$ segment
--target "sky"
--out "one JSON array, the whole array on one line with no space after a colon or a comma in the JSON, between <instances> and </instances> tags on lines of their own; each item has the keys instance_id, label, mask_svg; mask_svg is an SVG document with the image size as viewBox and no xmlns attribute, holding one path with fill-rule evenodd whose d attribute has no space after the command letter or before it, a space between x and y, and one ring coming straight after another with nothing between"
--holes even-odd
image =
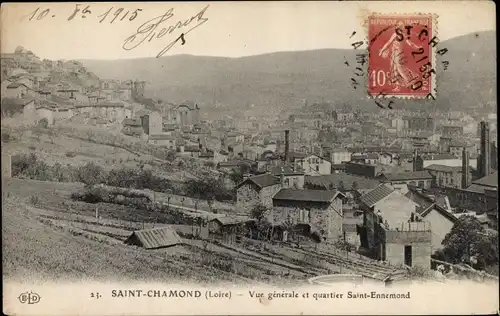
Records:
<instances>
[{"instance_id":1,"label":"sky","mask_svg":"<svg viewBox=\"0 0 500 316\"><path fill-rule=\"evenodd\" d=\"M442 40L474 32L495 30L495 7L492 1L412 1L406 2L364 1L323 2L201 2L135 3L131 2L117 3L80 3L77 14L68 21L77 6L73 3L2 3L1 20L1 53L11 53L19 45L31 50L40 57L54 60L61 59L122 59L146 57L155 57L184 31L203 22L184 37L185 45L179 40L164 56L182 54L234 57L248 56L279 51L290 51L329 48L349 48L354 41L363 40L366 32L362 22L370 12L403 14L408 13L436 13L437 37ZM144 31L151 31L164 36L150 40L146 40L139 45L140 35L123 47L126 40L135 34L142 24ZM161 16L168 18L154 29L147 29L148 21ZM190 24L169 34L165 31L179 21L188 23L191 19ZM82 13L88 5L88 12L82 18ZM140 9L134 17L133 11ZM357 33L350 38L353 32Z\"/></svg>"}]
</instances>

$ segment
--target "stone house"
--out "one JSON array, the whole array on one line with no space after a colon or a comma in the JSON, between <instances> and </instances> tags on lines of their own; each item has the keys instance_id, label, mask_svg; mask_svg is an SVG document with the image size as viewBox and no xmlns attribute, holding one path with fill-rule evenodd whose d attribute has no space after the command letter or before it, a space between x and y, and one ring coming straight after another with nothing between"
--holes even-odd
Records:
<instances>
[{"instance_id":1,"label":"stone house","mask_svg":"<svg viewBox=\"0 0 500 316\"><path fill-rule=\"evenodd\" d=\"M409 198L413 201L418 204L416 212L422 220L430 223L432 236L431 239L431 247L432 253L439 249L443 248L442 243L447 233L449 233L457 219L454 215L441 206L429 197L421 193L416 189L412 188L405 196Z\"/></svg>"},{"instance_id":2,"label":"stone house","mask_svg":"<svg viewBox=\"0 0 500 316\"><path fill-rule=\"evenodd\" d=\"M237 196L237 201L236 205L239 213L244 213L250 215L253 209L258 205L262 205L270 209L273 205L273 197L282 187L279 178L273 176L269 174L264 174L246 178L236 186Z\"/></svg>"},{"instance_id":3,"label":"stone house","mask_svg":"<svg viewBox=\"0 0 500 316\"><path fill-rule=\"evenodd\" d=\"M418 204L413 201L386 184L382 184L373 190L360 197L360 205L363 211L363 224L358 227L361 243L361 247L365 249L367 254L373 258L379 260L386 261L393 265L419 266L428 269L430 265L430 256L432 252L432 232L430 223L423 220L417 211Z\"/></svg>"},{"instance_id":4,"label":"stone house","mask_svg":"<svg viewBox=\"0 0 500 316\"><path fill-rule=\"evenodd\" d=\"M331 174L331 162L317 155L310 155L303 158L295 159L294 164L295 168L299 167L303 170L306 175L314 176L319 175L327 175Z\"/></svg>"},{"instance_id":5,"label":"stone house","mask_svg":"<svg viewBox=\"0 0 500 316\"><path fill-rule=\"evenodd\" d=\"M2 108L2 117L15 115L17 113L22 113L23 119L32 122L36 122L36 110L35 103L34 99L28 98L1 98Z\"/></svg>"},{"instance_id":6,"label":"stone house","mask_svg":"<svg viewBox=\"0 0 500 316\"><path fill-rule=\"evenodd\" d=\"M310 226L310 231L314 231L318 232L321 239L333 242L343 239L343 216L342 201L345 196L339 191L305 190L300 190L284 188L272 197L273 207L265 213L265 216L272 225L295 226L303 224Z\"/></svg>"},{"instance_id":7,"label":"stone house","mask_svg":"<svg viewBox=\"0 0 500 316\"><path fill-rule=\"evenodd\" d=\"M195 157L198 158L201 152L200 146L198 145L189 145L187 146L180 146L180 154L183 155L187 155L191 157Z\"/></svg>"},{"instance_id":8,"label":"stone house","mask_svg":"<svg viewBox=\"0 0 500 316\"><path fill-rule=\"evenodd\" d=\"M379 154L379 163L383 165L390 165L393 163L393 159L394 155L391 153L384 152Z\"/></svg>"},{"instance_id":9,"label":"stone house","mask_svg":"<svg viewBox=\"0 0 500 316\"><path fill-rule=\"evenodd\" d=\"M48 123L49 127L50 126L54 124L56 109L50 104L45 102L38 105L35 112L36 114L36 121L43 120L41 119L46 119Z\"/></svg>"},{"instance_id":10,"label":"stone house","mask_svg":"<svg viewBox=\"0 0 500 316\"><path fill-rule=\"evenodd\" d=\"M28 89L32 89L36 88L36 82L34 77L27 75L23 75L22 77L18 77L20 78L14 81L19 84L24 84Z\"/></svg>"},{"instance_id":11,"label":"stone house","mask_svg":"<svg viewBox=\"0 0 500 316\"><path fill-rule=\"evenodd\" d=\"M352 153L350 152L346 149L334 149L330 154L330 160L332 164L341 164L345 162L351 161L351 159Z\"/></svg>"},{"instance_id":12,"label":"stone house","mask_svg":"<svg viewBox=\"0 0 500 316\"><path fill-rule=\"evenodd\" d=\"M116 102L102 101L94 105L86 104L80 104L76 105L76 109L81 113L88 113L92 117L105 119L109 121L123 122L123 120L131 116L131 110L125 107L125 104L122 102Z\"/></svg>"},{"instance_id":13,"label":"stone house","mask_svg":"<svg viewBox=\"0 0 500 316\"><path fill-rule=\"evenodd\" d=\"M425 170L423 171L404 172L398 173L386 173L380 174L378 178L381 182L386 183L392 186L402 185L406 184L407 185L416 186L427 189L431 187L433 178L429 171Z\"/></svg>"},{"instance_id":14,"label":"stone house","mask_svg":"<svg viewBox=\"0 0 500 316\"><path fill-rule=\"evenodd\" d=\"M166 134L150 134L148 138L148 143L160 146L163 146L173 150L176 148L176 139L174 136Z\"/></svg>"},{"instance_id":15,"label":"stone house","mask_svg":"<svg viewBox=\"0 0 500 316\"><path fill-rule=\"evenodd\" d=\"M238 132L228 132L226 136L226 140L227 144L233 144L240 143L244 141L244 135Z\"/></svg>"},{"instance_id":16,"label":"stone house","mask_svg":"<svg viewBox=\"0 0 500 316\"><path fill-rule=\"evenodd\" d=\"M5 94L1 96L3 97L12 98L21 98L27 95L29 89L25 84L21 83L10 83L6 88Z\"/></svg>"},{"instance_id":17,"label":"stone house","mask_svg":"<svg viewBox=\"0 0 500 316\"><path fill-rule=\"evenodd\" d=\"M450 166L433 164L425 168L433 177L432 185L439 187L447 187L462 188L462 167L458 166ZM467 183L467 186L471 184L470 181L472 178L472 174L470 171L467 179L469 179L469 183Z\"/></svg>"},{"instance_id":18,"label":"stone house","mask_svg":"<svg viewBox=\"0 0 500 316\"><path fill-rule=\"evenodd\" d=\"M379 186L360 197L360 206L362 210L371 211L376 213L380 213L384 220L390 227L397 227L400 223L408 221L412 214L416 212L418 204L407 197L394 188L386 184L380 184Z\"/></svg>"},{"instance_id":19,"label":"stone house","mask_svg":"<svg viewBox=\"0 0 500 316\"><path fill-rule=\"evenodd\" d=\"M60 106L54 114L54 118L57 120L62 120L71 118L74 114L74 108L71 106Z\"/></svg>"},{"instance_id":20,"label":"stone house","mask_svg":"<svg viewBox=\"0 0 500 316\"><path fill-rule=\"evenodd\" d=\"M443 165L450 166L462 166L462 159L457 157L450 153L442 153L440 154L427 154L421 155L422 163L422 167L425 168L433 164ZM477 157L471 155L469 159L469 163L472 168L477 168Z\"/></svg>"},{"instance_id":21,"label":"stone house","mask_svg":"<svg viewBox=\"0 0 500 316\"><path fill-rule=\"evenodd\" d=\"M279 166L271 168L269 174L270 174L279 179L281 183L284 188L290 188L303 189L305 182L305 176L304 172L298 171L293 170L290 166Z\"/></svg>"}]
</instances>

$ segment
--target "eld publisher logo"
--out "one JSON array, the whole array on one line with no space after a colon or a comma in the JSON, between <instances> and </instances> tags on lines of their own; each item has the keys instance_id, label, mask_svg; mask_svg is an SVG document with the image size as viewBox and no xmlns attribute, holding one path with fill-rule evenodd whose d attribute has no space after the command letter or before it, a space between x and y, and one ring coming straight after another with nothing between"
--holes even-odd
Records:
<instances>
[{"instance_id":1,"label":"eld publisher logo","mask_svg":"<svg viewBox=\"0 0 500 316\"><path fill-rule=\"evenodd\" d=\"M20 294L18 298L21 303L24 304L28 303L29 304L34 304L39 303L41 298L40 295L37 294L30 291L29 293L27 292Z\"/></svg>"}]
</instances>

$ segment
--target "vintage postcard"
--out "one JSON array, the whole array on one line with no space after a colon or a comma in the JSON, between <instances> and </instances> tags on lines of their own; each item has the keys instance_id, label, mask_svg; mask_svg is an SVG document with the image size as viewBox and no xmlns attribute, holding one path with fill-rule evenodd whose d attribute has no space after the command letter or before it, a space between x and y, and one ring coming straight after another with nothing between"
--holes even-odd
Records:
<instances>
[{"instance_id":1,"label":"vintage postcard","mask_svg":"<svg viewBox=\"0 0 500 316\"><path fill-rule=\"evenodd\" d=\"M2 232L3 312L8 315L270 315L494 314L499 312L498 176L496 54L496 15L493 1L356 1L258 2L217 2L1 3L1 70Z\"/></svg>"}]
</instances>

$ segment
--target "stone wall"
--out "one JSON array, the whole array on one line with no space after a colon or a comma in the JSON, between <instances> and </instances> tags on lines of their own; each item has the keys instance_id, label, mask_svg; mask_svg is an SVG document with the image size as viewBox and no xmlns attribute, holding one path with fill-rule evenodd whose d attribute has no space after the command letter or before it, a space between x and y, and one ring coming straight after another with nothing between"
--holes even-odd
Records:
<instances>
[{"instance_id":1,"label":"stone wall","mask_svg":"<svg viewBox=\"0 0 500 316\"><path fill-rule=\"evenodd\" d=\"M260 203L268 208L272 208L273 204L272 198L273 198L276 193L280 191L282 187L280 184L275 184L277 185L273 185L266 187L262 188L259 194Z\"/></svg>"},{"instance_id":2,"label":"stone wall","mask_svg":"<svg viewBox=\"0 0 500 316\"><path fill-rule=\"evenodd\" d=\"M430 262L432 249L431 242L432 238L431 231L385 231L385 260L394 265L401 265L405 263L405 246L412 246L411 266L415 267L418 266L426 269L430 269Z\"/></svg>"},{"instance_id":3,"label":"stone wall","mask_svg":"<svg viewBox=\"0 0 500 316\"><path fill-rule=\"evenodd\" d=\"M285 224L294 225L304 223L309 224L318 230L322 237L331 242L343 239L343 230L342 203L340 199L336 199L332 204L319 203L284 201L275 202L273 209L265 213L265 217L274 225Z\"/></svg>"}]
</instances>

